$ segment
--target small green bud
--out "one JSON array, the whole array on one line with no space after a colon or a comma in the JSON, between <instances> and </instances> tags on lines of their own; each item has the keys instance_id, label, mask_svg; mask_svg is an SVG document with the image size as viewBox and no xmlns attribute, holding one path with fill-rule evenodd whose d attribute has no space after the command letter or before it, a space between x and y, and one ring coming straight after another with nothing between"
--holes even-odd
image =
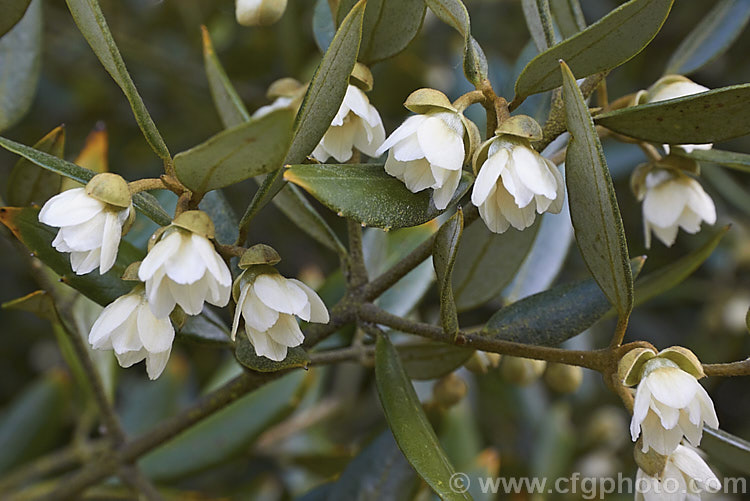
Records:
<instances>
[{"instance_id":1,"label":"small green bud","mask_svg":"<svg viewBox=\"0 0 750 501\"><path fill-rule=\"evenodd\" d=\"M582 383L583 377L583 371L581 367L555 363L548 363L544 375L544 382L553 390L560 393L572 393L576 391Z\"/></svg>"},{"instance_id":2,"label":"small green bud","mask_svg":"<svg viewBox=\"0 0 750 501\"><path fill-rule=\"evenodd\" d=\"M467 392L467 386L464 380L454 373L450 373L436 382L433 387L433 398L436 403L446 409L454 406L464 398Z\"/></svg>"},{"instance_id":3,"label":"small green bud","mask_svg":"<svg viewBox=\"0 0 750 501\"><path fill-rule=\"evenodd\" d=\"M215 236L215 228L213 223L209 216L205 212L198 210L190 210L182 213L173 220L172 226L178 227L202 236L212 240Z\"/></svg>"},{"instance_id":4,"label":"small green bud","mask_svg":"<svg viewBox=\"0 0 750 501\"><path fill-rule=\"evenodd\" d=\"M504 378L509 381L520 386L527 386L540 378L544 372L546 365L545 361L529 359L511 356L504 356L501 366L501 372Z\"/></svg>"},{"instance_id":5,"label":"small green bud","mask_svg":"<svg viewBox=\"0 0 750 501\"><path fill-rule=\"evenodd\" d=\"M618 364L618 379L626 386L636 386L640 381L643 376L643 372L645 363L657 355L652 349L639 347L629 351L623 356Z\"/></svg>"},{"instance_id":6,"label":"small green bud","mask_svg":"<svg viewBox=\"0 0 750 501\"><path fill-rule=\"evenodd\" d=\"M422 114L439 111L449 111L458 112L445 94L437 90L429 88L423 88L415 91L410 94L404 104L406 108L415 113Z\"/></svg>"},{"instance_id":7,"label":"small green bud","mask_svg":"<svg viewBox=\"0 0 750 501\"><path fill-rule=\"evenodd\" d=\"M543 135L541 127L537 121L531 117L524 115L515 115L500 123L495 131L495 135L507 134L527 139L531 141L536 141L541 140Z\"/></svg>"},{"instance_id":8,"label":"small green bud","mask_svg":"<svg viewBox=\"0 0 750 501\"><path fill-rule=\"evenodd\" d=\"M642 436L636 443L634 449L634 459L639 468L648 475L652 477L661 477L669 457L656 453L653 449L649 448L648 452L643 452Z\"/></svg>"},{"instance_id":9,"label":"small green bud","mask_svg":"<svg viewBox=\"0 0 750 501\"><path fill-rule=\"evenodd\" d=\"M251 266L263 264L274 265L280 262L281 258L275 249L265 244L256 244L243 253L239 261L238 265L241 269L245 269Z\"/></svg>"},{"instance_id":10,"label":"small green bud","mask_svg":"<svg viewBox=\"0 0 750 501\"><path fill-rule=\"evenodd\" d=\"M283 15L287 5L287 0L236 0L236 14L237 22L244 26L267 26L276 23Z\"/></svg>"},{"instance_id":11,"label":"small green bud","mask_svg":"<svg viewBox=\"0 0 750 501\"><path fill-rule=\"evenodd\" d=\"M357 86L365 92L368 92L372 90L374 83L373 75L367 66L359 62L358 61L355 65L350 77L350 83Z\"/></svg>"}]
</instances>

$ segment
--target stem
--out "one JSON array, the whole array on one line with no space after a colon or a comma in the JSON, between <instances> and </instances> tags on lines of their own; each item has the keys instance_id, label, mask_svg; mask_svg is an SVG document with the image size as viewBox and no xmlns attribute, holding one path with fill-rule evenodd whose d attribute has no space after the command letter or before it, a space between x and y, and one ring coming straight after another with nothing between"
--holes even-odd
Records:
<instances>
[{"instance_id":1,"label":"stem","mask_svg":"<svg viewBox=\"0 0 750 501\"><path fill-rule=\"evenodd\" d=\"M432 235L409 254L388 270L373 280L363 288L363 299L369 301L378 297L431 255L433 250L435 235ZM478 210L473 204L464 210L464 226L465 228L477 220L479 216Z\"/></svg>"},{"instance_id":2,"label":"stem","mask_svg":"<svg viewBox=\"0 0 750 501\"><path fill-rule=\"evenodd\" d=\"M347 218L348 241L349 249L348 258L346 261L349 289L355 289L360 287L368 282L368 274L364 260L362 236L362 226L357 221Z\"/></svg>"},{"instance_id":3,"label":"stem","mask_svg":"<svg viewBox=\"0 0 750 501\"><path fill-rule=\"evenodd\" d=\"M610 349L615 349L621 346L627 329L629 319L629 315L620 315L618 319L613 337L610 344Z\"/></svg>"},{"instance_id":4,"label":"stem","mask_svg":"<svg viewBox=\"0 0 750 501\"><path fill-rule=\"evenodd\" d=\"M651 144L643 142L638 142L638 145L646 155L651 161L658 161L662 159L661 155L655 147Z\"/></svg>"},{"instance_id":5,"label":"stem","mask_svg":"<svg viewBox=\"0 0 750 501\"><path fill-rule=\"evenodd\" d=\"M480 90L473 90L461 96L452 103L454 107L459 113L463 113L465 109L474 104L483 103L486 99L484 92Z\"/></svg>"},{"instance_id":6,"label":"stem","mask_svg":"<svg viewBox=\"0 0 750 501\"><path fill-rule=\"evenodd\" d=\"M181 193L178 199L174 214L175 218L184 212L189 210L192 193L188 191Z\"/></svg>"},{"instance_id":7,"label":"stem","mask_svg":"<svg viewBox=\"0 0 750 501\"><path fill-rule=\"evenodd\" d=\"M750 375L750 358L744 360L730 363L710 364L704 364L703 367L704 371L707 376L720 376L724 377L737 376L745 376Z\"/></svg>"},{"instance_id":8,"label":"stem","mask_svg":"<svg viewBox=\"0 0 750 501\"><path fill-rule=\"evenodd\" d=\"M248 250L244 247L235 245L225 244L221 244L215 241L215 245L217 252L225 258L240 257Z\"/></svg>"},{"instance_id":9,"label":"stem","mask_svg":"<svg viewBox=\"0 0 750 501\"><path fill-rule=\"evenodd\" d=\"M128 187L130 191L131 195L144 191L147 191L161 189L169 189L161 178L144 178L146 179L141 179L128 183Z\"/></svg>"},{"instance_id":10,"label":"stem","mask_svg":"<svg viewBox=\"0 0 750 501\"><path fill-rule=\"evenodd\" d=\"M455 336L445 333L442 327L424 323L411 321L391 314L368 302L360 307L360 318L366 321L387 326L400 331L414 334L449 344L454 344L491 352L521 357L584 367L602 372L609 366L611 350L581 351L531 345L501 340L461 331Z\"/></svg>"},{"instance_id":11,"label":"stem","mask_svg":"<svg viewBox=\"0 0 750 501\"><path fill-rule=\"evenodd\" d=\"M171 158L165 158L163 162L165 174L170 177L176 179L177 177L173 159Z\"/></svg>"},{"instance_id":12,"label":"stem","mask_svg":"<svg viewBox=\"0 0 750 501\"><path fill-rule=\"evenodd\" d=\"M552 47L555 43L554 30L552 26L551 15L549 3L549 0L536 0L537 9L542 27L547 48Z\"/></svg>"},{"instance_id":13,"label":"stem","mask_svg":"<svg viewBox=\"0 0 750 501\"><path fill-rule=\"evenodd\" d=\"M148 501L163 501L164 499L159 493L155 486L151 482L137 467L130 465L122 467L119 472L119 475L125 483L131 486L134 490L143 495L144 498Z\"/></svg>"}]
</instances>

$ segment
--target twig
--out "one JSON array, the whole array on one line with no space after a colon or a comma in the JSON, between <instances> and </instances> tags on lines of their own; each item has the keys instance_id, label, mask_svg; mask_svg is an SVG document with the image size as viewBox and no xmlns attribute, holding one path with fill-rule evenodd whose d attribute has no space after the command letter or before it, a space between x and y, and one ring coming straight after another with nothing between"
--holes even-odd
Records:
<instances>
[{"instance_id":1,"label":"twig","mask_svg":"<svg viewBox=\"0 0 750 501\"><path fill-rule=\"evenodd\" d=\"M347 263L346 261L348 285L350 289L356 289L368 282L368 274L364 260L362 236L362 227L357 221L347 218L347 228L349 249Z\"/></svg>"},{"instance_id":2,"label":"twig","mask_svg":"<svg viewBox=\"0 0 750 501\"><path fill-rule=\"evenodd\" d=\"M707 376L721 376L725 377L730 376L745 376L750 375L750 358L744 360L730 363L710 364L704 364L703 369Z\"/></svg>"},{"instance_id":3,"label":"twig","mask_svg":"<svg viewBox=\"0 0 750 501\"><path fill-rule=\"evenodd\" d=\"M136 467L132 465L127 465L120 468L118 475L123 481L129 485L140 494L148 501L163 501L164 499L160 494L156 488L146 476Z\"/></svg>"}]
</instances>

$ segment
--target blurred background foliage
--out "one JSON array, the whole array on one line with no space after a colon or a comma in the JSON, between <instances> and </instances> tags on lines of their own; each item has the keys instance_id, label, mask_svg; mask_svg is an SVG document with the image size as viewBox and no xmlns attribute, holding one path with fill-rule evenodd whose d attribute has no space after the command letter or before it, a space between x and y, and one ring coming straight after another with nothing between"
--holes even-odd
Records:
<instances>
[{"instance_id":1,"label":"blurred background foliage","mask_svg":"<svg viewBox=\"0 0 750 501\"><path fill-rule=\"evenodd\" d=\"M395 466L410 470L387 435L371 442L385 429L370 370L353 362L300 374L246 406L240 417L220 424L231 427L203 444L223 450L201 468L181 466L185 450L141 463L148 474L179 492L197 490L209 497L224 496L248 499L277 499L300 494L345 472L368 467L367 456L347 466L352 457L368 443L370 457L393 457ZM151 114L173 152L185 150L221 130L203 69L200 24L208 26L218 55L250 111L268 103L264 91L273 80L287 76L308 80L320 58L312 31L314 0L291 0L281 22L269 28L244 28L236 24L232 0L101 0L101 4L122 54ZM585 475L634 475L626 413L595 373L586 372L582 386L572 395L558 395L540 380L522 388L513 384L496 368L481 376L462 369L459 376L469 383L469 395L449 411L434 415L438 432L457 469L474 474L533 475L557 476L580 470ZM746 175L706 167L701 181L718 206L718 224L694 236L681 233L671 250L658 244L648 253L645 274L702 245L722 224L734 225L710 259L684 283L634 311L626 340L647 339L659 347L681 344L691 349L706 363L745 359L750 345L745 319L750 301L750 187ZM62 2L44 3L43 65L38 90L29 114L3 135L29 145L60 124L66 124L66 158L74 159L91 130L103 124L109 134L109 168L131 180L160 174L161 164L145 143L124 97L88 47ZM0 473L89 433L93 410L83 402L48 322L26 312L2 309L2 347L0 354L0 423ZM148 382L142 369L118 370L117 406L128 432L137 434L175 412L240 369L222 349L177 342L168 369L158 382ZM471 88L461 72L461 38L429 13L420 34L405 52L372 68L376 84L369 96L391 132L408 113L400 104L416 87L431 86L454 98ZM508 98L523 61L533 55L519 0L467 0L474 35L488 56L493 86ZM677 1L661 33L639 56L611 73L607 81L610 99L647 87L661 76L672 52L712 6L712 2L689 2ZM338 267L336 257L306 237L271 204L251 226L250 240L272 245L284 256L279 271L319 286ZM629 172L645 159L637 147L606 140L604 146L615 183L632 256L645 254L640 207L628 187ZM723 429L750 438L750 400L744 378L707 379ZM710 88L750 82L750 30L745 31L730 50L690 77ZM27 258L11 237L0 239L1 303L37 290ZM614 324L606 319L566 345L582 349L605 345ZM247 181L224 190L237 213L243 211L256 187ZM573 245L558 282L587 277L587 271ZM618 5L614 0L582 0L586 20L591 23ZM432 322L437 316L437 294L434 284L413 314ZM461 315L462 326L482 324L500 305L497 301ZM0 192L5 197L7 176L18 158L0 150ZM413 474L394 479L405 498L420 489ZM721 149L750 153L749 137L722 144ZM335 230L344 235L342 220L318 206ZM329 305L336 299L336 280L329 280L323 290ZM429 399L432 382L418 383L418 394ZM481 108L473 106L470 117L482 123ZM729 476L735 470L717 461L716 467ZM543 117L546 94L536 100Z\"/></svg>"}]
</instances>

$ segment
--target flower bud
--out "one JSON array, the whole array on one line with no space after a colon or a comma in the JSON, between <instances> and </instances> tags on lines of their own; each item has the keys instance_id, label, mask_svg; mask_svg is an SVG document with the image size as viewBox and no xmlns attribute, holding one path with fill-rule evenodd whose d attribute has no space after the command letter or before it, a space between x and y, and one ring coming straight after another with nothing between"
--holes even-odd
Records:
<instances>
[{"instance_id":1,"label":"flower bud","mask_svg":"<svg viewBox=\"0 0 750 501\"><path fill-rule=\"evenodd\" d=\"M107 204L123 209L128 208L131 204L131 195L126 181L120 176L113 173L106 172L95 175L85 186L85 193L89 196Z\"/></svg>"},{"instance_id":2,"label":"flower bud","mask_svg":"<svg viewBox=\"0 0 750 501\"><path fill-rule=\"evenodd\" d=\"M372 90L374 83L373 75L368 67L358 61L355 65L350 77L350 82L366 92L368 92Z\"/></svg>"},{"instance_id":3,"label":"flower bud","mask_svg":"<svg viewBox=\"0 0 750 501\"><path fill-rule=\"evenodd\" d=\"M433 397L434 401L444 408L448 408L452 407L461 401L465 396L467 392L467 386L464 380L454 373L450 373L436 382L433 387Z\"/></svg>"},{"instance_id":4,"label":"flower bud","mask_svg":"<svg viewBox=\"0 0 750 501\"><path fill-rule=\"evenodd\" d=\"M553 390L560 393L572 393L576 391L581 384L583 377L583 371L581 367L574 366L556 363L548 363L544 375L544 382Z\"/></svg>"},{"instance_id":5,"label":"flower bud","mask_svg":"<svg viewBox=\"0 0 750 501\"><path fill-rule=\"evenodd\" d=\"M267 26L275 23L283 16L287 4L287 0L236 0L236 17L239 24L246 26Z\"/></svg>"},{"instance_id":6,"label":"flower bud","mask_svg":"<svg viewBox=\"0 0 750 501\"><path fill-rule=\"evenodd\" d=\"M527 139L531 141L537 141L542 139L543 134L542 129L538 122L531 117L524 115L514 115L499 124L494 135L507 134Z\"/></svg>"},{"instance_id":7,"label":"flower bud","mask_svg":"<svg viewBox=\"0 0 750 501\"><path fill-rule=\"evenodd\" d=\"M476 351L463 366L467 369L477 374L486 374L491 369L496 369L499 365L502 357L500 354L496 353Z\"/></svg>"},{"instance_id":8,"label":"flower bud","mask_svg":"<svg viewBox=\"0 0 750 501\"><path fill-rule=\"evenodd\" d=\"M525 386L529 385L541 377L544 372L546 365L546 361L528 359L524 358L509 356L504 356L501 368L501 372L504 378L509 381L520 386Z\"/></svg>"}]
</instances>

